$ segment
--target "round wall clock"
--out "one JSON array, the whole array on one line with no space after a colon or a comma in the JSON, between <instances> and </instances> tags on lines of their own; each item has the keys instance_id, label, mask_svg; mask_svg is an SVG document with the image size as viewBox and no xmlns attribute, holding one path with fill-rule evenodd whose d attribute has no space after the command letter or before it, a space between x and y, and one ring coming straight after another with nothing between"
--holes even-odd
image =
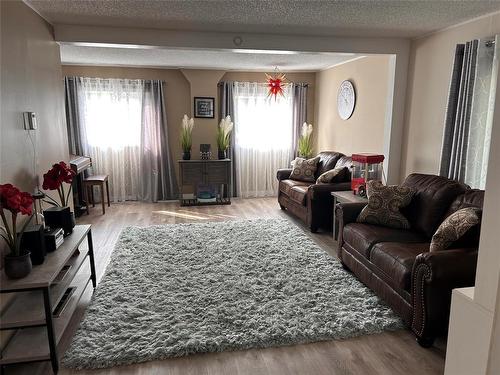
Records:
<instances>
[{"instance_id":1,"label":"round wall clock","mask_svg":"<svg viewBox=\"0 0 500 375\"><path fill-rule=\"evenodd\" d=\"M338 109L338 113L341 119L346 120L350 118L354 110L356 98L355 96L355 92L353 84L350 81L346 80L341 83L338 92L337 103Z\"/></svg>"}]
</instances>

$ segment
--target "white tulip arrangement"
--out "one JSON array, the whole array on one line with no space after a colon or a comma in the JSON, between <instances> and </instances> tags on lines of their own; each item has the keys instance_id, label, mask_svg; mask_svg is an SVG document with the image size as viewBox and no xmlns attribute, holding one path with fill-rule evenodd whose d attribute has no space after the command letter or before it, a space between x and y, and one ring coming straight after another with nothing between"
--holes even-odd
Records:
<instances>
[{"instance_id":1,"label":"white tulip arrangement","mask_svg":"<svg viewBox=\"0 0 500 375\"><path fill-rule=\"evenodd\" d=\"M194 125L194 119L189 117L185 114L182 119L181 132L180 139L183 152L190 152L192 147L192 132Z\"/></svg>"},{"instance_id":2,"label":"white tulip arrangement","mask_svg":"<svg viewBox=\"0 0 500 375\"><path fill-rule=\"evenodd\" d=\"M229 148L230 142L230 138L234 125L232 121L230 116L227 116L221 120L217 129L217 144L219 151L225 151Z\"/></svg>"},{"instance_id":3,"label":"white tulip arrangement","mask_svg":"<svg viewBox=\"0 0 500 375\"><path fill-rule=\"evenodd\" d=\"M305 121L302 126L301 135L298 142L298 150L299 156L306 158L311 158L313 150L312 149L312 142L313 124L307 124Z\"/></svg>"}]
</instances>

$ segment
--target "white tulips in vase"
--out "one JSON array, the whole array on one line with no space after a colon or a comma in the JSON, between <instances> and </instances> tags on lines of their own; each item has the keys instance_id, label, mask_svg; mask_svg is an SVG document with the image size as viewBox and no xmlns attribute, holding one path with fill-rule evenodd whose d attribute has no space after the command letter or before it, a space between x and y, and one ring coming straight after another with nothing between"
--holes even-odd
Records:
<instances>
[{"instance_id":1,"label":"white tulips in vase","mask_svg":"<svg viewBox=\"0 0 500 375\"><path fill-rule=\"evenodd\" d=\"M306 158L310 158L312 155L312 142L313 124L307 124L305 121L302 126L301 135L298 142L298 152L300 157Z\"/></svg>"}]
</instances>

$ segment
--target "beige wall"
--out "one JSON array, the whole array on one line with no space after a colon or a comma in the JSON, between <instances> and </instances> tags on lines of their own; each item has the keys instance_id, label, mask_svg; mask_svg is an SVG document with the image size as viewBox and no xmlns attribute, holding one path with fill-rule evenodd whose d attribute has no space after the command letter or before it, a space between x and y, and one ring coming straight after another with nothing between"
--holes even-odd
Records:
<instances>
[{"instance_id":1,"label":"beige wall","mask_svg":"<svg viewBox=\"0 0 500 375\"><path fill-rule=\"evenodd\" d=\"M486 17L439 32L412 42L411 48L403 144L401 178L413 172L438 173L444 123L445 112L455 48L456 44L479 38L487 37L500 33L500 12Z\"/></svg>"},{"instance_id":2,"label":"beige wall","mask_svg":"<svg viewBox=\"0 0 500 375\"><path fill-rule=\"evenodd\" d=\"M217 94L217 84L225 72L216 70L205 70L183 69L182 72L190 84L190 94L189 98L190 102L190 116L194 118L194 97L211 97L215 98L214 105L214 119L202 118L195 118L195 124L193 132L193 140L192 159L200 159L199 145L203 143L210 143L213 157L216 157L217 149L216 136L216 132L219 116L218 112L219 104Z\"/></svg>"},{"instance_id":3,"label":"beige wall","mask_svg":"<svg viewBox=\"0 0 500 375\"><path fill-rule=\"evenodd\" d=\"M384 129L386 117L389 70L389 56L368 56L319 72L316 76L315 117L317 126L315 143L317 151L338 151L349 155L356 152L363 152L384 153ZM340 83L345 80L349 80L353 83L356 93L356 105L352 116L347 120L343 120L339 117L337 109L337 94Z\"/></svg>"},{"instance_id":4,"label":"beige wall","mask_svg":"<svg viewBox=\"0 0 500 375\"><path fill-rule=\"evenodd\" d=\"M31 143L23 127L22 112L31 111L36 113L39 128L35 131L38 154L38 161L35 167L36 173L40 176L55 162L69 159L65 122L63 88L60 59L59 46L54 40L51 26L22 2L1 1L1 118L0 183L10 182L27 191L34 191L36 180L33 171L33 152Z\"/></svg>"}]
</instances>

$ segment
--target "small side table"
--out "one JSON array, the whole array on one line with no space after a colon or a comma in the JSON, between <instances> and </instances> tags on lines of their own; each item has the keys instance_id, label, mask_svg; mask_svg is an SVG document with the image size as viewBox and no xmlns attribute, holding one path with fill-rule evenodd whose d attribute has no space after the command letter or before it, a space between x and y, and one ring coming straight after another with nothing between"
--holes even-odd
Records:
<instances>
[{"instance_id":1,"label":"small side table","mask_svg":"<svg viewBox=\"0 0 500 375\"><path fill-rule=\"evenodd\" d=\"M334 240L337 240L338 236L338 223L335 212L335 208L338 203L367 203L368 199L365 197L360 197L359 195L355 195L352 190L347 191L337 191L331 192L333 199L333 232Z\"/></svg>"}]
</instances>

